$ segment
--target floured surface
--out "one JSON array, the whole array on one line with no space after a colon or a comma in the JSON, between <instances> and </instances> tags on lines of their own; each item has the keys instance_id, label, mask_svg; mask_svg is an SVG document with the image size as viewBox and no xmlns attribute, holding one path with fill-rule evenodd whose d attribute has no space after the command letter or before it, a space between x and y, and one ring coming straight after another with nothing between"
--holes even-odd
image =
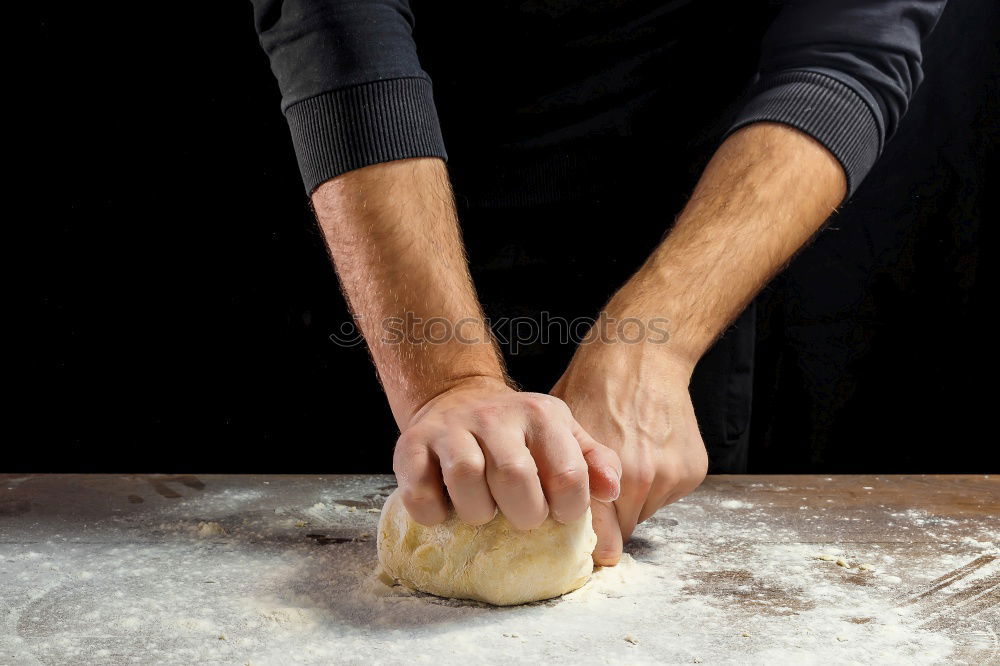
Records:
<instances>
[{"instance_id":1,"label":"floured surface","mask_svg":"<svg viewBox=\"0 0 1000 666\"><path fill-rule=\"evenodd\" d=\"M376 577L375 529L381 504L392 488L392 477L284 477L0 476L0 664L180 664L471 663L524 661L558 663L1000 663L1000 555L996 522L1000 484L986 477L714 477L690 498L663 510L639 529L621 566L599 570L582 589L558 599L508 609L442 599L387 586Z\"/></svg>"}]
</instances>

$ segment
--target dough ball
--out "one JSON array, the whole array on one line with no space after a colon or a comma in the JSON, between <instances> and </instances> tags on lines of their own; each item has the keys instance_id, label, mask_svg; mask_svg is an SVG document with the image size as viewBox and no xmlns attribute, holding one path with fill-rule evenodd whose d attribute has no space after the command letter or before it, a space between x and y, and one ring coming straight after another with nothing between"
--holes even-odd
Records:
<instances>
[{"instance_id":1,"label":"dough ball","mask_svg":"<svg viewBox=\"0 0 1000 666\"><path fill-rule=\"evenodd\" d=\"M570 524L560 524L550 517L538 528L526 531L518 530L500 513L488 524L474 527L460 521L453 511L445 522L432 527L425 527L414 521L407 512L397 490L386 501L381 514L377 539L378 556L384 572L404 586L445 597L479 600L496 605L513 605L559 596L583 586L593 572L592 552L597 542L589 508L584 516Z\"/></svg>"}]
</instances>

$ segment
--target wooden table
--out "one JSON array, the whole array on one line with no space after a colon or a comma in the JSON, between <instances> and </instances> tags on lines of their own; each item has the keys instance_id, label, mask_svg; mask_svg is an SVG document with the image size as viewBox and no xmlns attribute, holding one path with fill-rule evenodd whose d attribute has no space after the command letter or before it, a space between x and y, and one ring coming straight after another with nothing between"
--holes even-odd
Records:
<instances>
[{"instance_id":1,"label":"wooden table","mask_svg":"<svg viewBox=\"0 0 1000 666\"><path fill-rule=\"evenodd\" d=\"M389 476L0 475L0 664L60 664L481 663L1000 663L1000 480L994 476L712 476L693 496L662 510L636 532L621 566L598 571L586 588L559 599L506 609L416 594L380 583L375 576L374 536L381 504L394 485Z\"/></svg>"}]
</instances>

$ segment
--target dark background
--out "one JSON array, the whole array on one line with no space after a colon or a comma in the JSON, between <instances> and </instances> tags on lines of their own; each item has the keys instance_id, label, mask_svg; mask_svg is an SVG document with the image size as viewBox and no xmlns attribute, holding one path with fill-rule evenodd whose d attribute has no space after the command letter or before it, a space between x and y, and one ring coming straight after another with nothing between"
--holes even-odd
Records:
<instances>
[{"instance_id":1,"label":"dark background","mask_svg":"<svg viewBox=\"0 0 1000 666\"><path fill-rule=\"evenodd\" d=\"M28 302L16 329L24 335L10 350L12 431L18 433L0 465L5 471L387 472L396 431L363 346L345 350L328 339L349 317L304 197L273 77L252 28L250 3L234 2L189 7L75 4L36 10L18 68L26 83L17 92L23 123L11 130L30 142L30 158L18 167L30 182L31 213L15 221L13 289ZM953 0L925 52L926 78L901 129L854 199L759 299L759 342L750 464L754 472L997 472L993 326L1000 171L996 152L1000 109L997 2Z\"/></svg>"}]
</instances>

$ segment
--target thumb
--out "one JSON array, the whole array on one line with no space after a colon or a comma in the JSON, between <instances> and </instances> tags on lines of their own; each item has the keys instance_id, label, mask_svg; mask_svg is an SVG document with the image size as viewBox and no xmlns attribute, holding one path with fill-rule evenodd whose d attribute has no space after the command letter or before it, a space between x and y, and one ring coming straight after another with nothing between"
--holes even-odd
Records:
<instances>
[{"instance_id":1,"label":"thumb","mask_svg":"<svg viewBox=\"0 0 1000 666\"><path fill-rule=\"evenodd\" d=\"M590 494L593 498L602 501L610 502L618 499L620 492L620 484L622 472L621 462L616 452L598 442L578 423L574 421L573 428L573 435L579 444L588 466Z\"/></svg>"},{"instance_id":2,"label":"thumb","mask_svg":"<svg viewBox=\"0 0 1000 666\"><path fill-rule=\"evenodd\" d=\"M593 526L598 540L593 555L594 564L601 566L614 566L620 561L623 545L622 534L618 523L616 510L612 504L594 500L591 504Z\"/></svg>"}]
</instances>

